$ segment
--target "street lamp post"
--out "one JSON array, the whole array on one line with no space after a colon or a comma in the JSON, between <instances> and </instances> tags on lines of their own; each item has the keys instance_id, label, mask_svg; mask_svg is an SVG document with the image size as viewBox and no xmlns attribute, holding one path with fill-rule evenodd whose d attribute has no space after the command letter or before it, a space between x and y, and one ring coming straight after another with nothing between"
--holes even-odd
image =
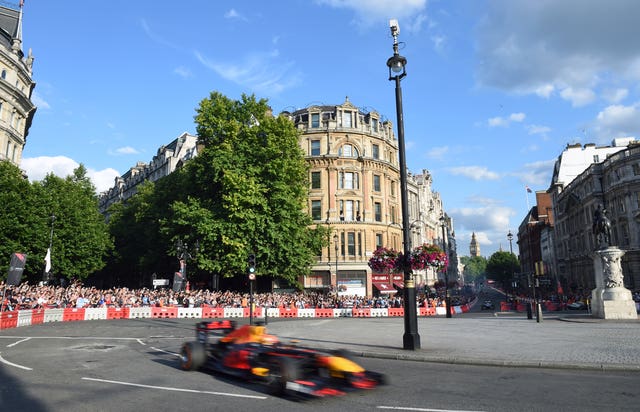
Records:
<instances>
[{"instance_id":1,"label":"street lamp post","mask_svg":"<svg viewBox=\"0 0 640 412\"><path fill-rule=\"evenodd\" d=\"M336 276L336 286L337 288L338 278L338 257L339 247L338 240L339 242L339 237L336 233L333 237L334 242L335 254L336 263L335 261L336 270L335 268Z\"/></svg>"},{"instance_id":2,"label":"street lamp post","mask_svg":"<svg viewBox=\"0 0 640 412\"><path fill-rule=\"evenodd\" d=\"M196 255L199 250L199 243L197 239L193 249L194 254L193 256L190 251L188 244L180 239L177 240L175 245L176 247L177 255L180 265L180 272L182 279L178 289L174 284L174 291L182 290L185 285L187 281L187 261L194 258L195 253Z\"/></svg>"},{"instance_id":3,"label":"street lamp post","mask_svg":"<svg viewBox=\"0 0 640 412\"><path fill-rule=\"evenodd\" d=\"M48 284L50 280L50 274L51 266L50 268L51 257L52 243L54 227L54 224L56 217L53 213L51 216L50 240L49 244L49 248L47 252L47 259L43 275L43 282L44 284Z\"/></svg>"},{"instance_id":4,"label":"street lamp post","mask_svg":"<svg viewBox=\"0 0 640 412\"><path fill-rule=\"evenodd\" d=\"M446 318L452 318L451 312L451 308L449 292L448 264L444 269L445 293L445 300ZM443 246L443 251L447 257L449 256L447 250L447 239L445 231L446 221L445 214L444 216L444 212L440 218L442 228Z\"/></svg>"},{"instance_id":5,"label":"street lamp post","mask_svg":"<svg viewBox=\"0 0 640 412\"><path fill-rule=\"evenodd\" d=\"M395 82L395 91L397 122L401 192L401 203L403 227L403 259L402 266L404 274L404 323L405 329L403 337L403 348L411 350L420 349L420 337L418 333L417 318L416 291L411 269L409 266L410 242L409 214L407 196L407 178L404 133L401 80L406 76L406 58L400 55L398 51L398 36L400 31L397 20L391 19L389 25L394 40L393 47L394 55L387 60L387 64L389 71L389 80Z\"/></svg>"}]
</instances>

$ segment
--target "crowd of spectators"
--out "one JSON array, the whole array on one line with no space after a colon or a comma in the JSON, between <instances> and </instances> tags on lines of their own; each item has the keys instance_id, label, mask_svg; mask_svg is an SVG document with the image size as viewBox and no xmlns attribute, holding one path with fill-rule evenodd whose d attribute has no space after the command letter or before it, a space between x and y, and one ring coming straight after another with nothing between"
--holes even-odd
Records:
<instances>
[{"instance_id":1,"label":"crowd of spectators","mask_svg":"<svg viewBox=\"0 0 640 412\"><path fill-rule=\"evenodd\" d=\"M252 298L248 293L229 291L194 290L175 291L163 288L155 289L144 288L132 289L124 287L112 288L105 290L75 282L65 287L50 285L32 285L25 283L18 285L6 285L0 280L0 299L3 310L14 310L48 308L142 307L146 306L167 307L214 307L235 308L248 307L251 297L256 306L271 308L285 307L298 308L378 308L403 307L404 303L402 293L386 294L374 297L343 295L334 292L324 293L316 292L254 293ZM419 294L416 301L419 306L444 306L444 300L438 297L429 297Z\"/></svg>"}]
</instances>

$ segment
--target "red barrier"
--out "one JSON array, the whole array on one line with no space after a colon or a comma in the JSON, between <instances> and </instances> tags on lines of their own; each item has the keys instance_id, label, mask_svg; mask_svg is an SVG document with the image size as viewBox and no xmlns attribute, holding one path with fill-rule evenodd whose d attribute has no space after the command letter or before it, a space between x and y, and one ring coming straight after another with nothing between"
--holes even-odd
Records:
<instances>
[{"instance_id":1,"label":"red barrier","mask_svg":"<svg viewBox=\"0 0 640 412\"><path fill-rule=\"evenodd\" d=\"M107 319L128 319L129 317L129 308L122 308L110 307L108 308L107 309Z\"/></svg>"},{"instance_id":2,"label":"red barrier","mask_svg":"<svg viewBox=\"0 0 640 412\"><path fill-rule=\"evenodd\" d=\"M368 308L355 308L353 309L352 310L352 316L355 317L371 317L371 310Z\"/></svg>"},{"instance_id":3,"label":"red barrier","mask_svg":"<svg viewBox=\"0 0 640 412\"><path fill-rule=\"evenodd\" d=\"M224 318L224 308L220 307L204 307L202 308L203 318Z\"/></svg>"},{"instance_id":4,"label":"red barrier","mask_svg":"<svg viewBox=\"0 0 640 412\"><path fill-rule=\"evenodd\" d=\"M18 323L18 311L6 311L0 313L0 329L16 328Z\"/></svg>"},{"instance_id":5,"label":"red barrier","mask_svg":"<svg viewBox=\"0 0 640 412\"><path fill-rule=\"evenodd\" d=\"M522 303L518 303L516 307L516 310L519 311L526 311L526 305Z\"/></svg>"},{"instance_id":6,"label":"red barrier","mask_svg":"<svg viewBox=\"0 0 640 412\"><path fill-rule=\"evenodd\" d=\"M404 308L389 308L388 311L388 316L400 316L400 317L404 316Z\"/></svg>"},{"instance_id":7,"label":"red barrier","mask_svg":"<svg viewBox=\"0 0 640 412\"><path fill-rule=\"evenodd\" d=\"M297 309L285 308L279 308L279 317L284 318L293 318L297 317Z\"/></svg>"},{"instance_id":8,"label":"red barrier","mask_svg":"<svg viewBox=\"0 0 640 412\"><path fill-rule=\"evenodd\" d=\"M419 308L420 312L420 316L435 316L436 314L436 309L433 307L421 307Z\"/></svg>"},{"instance_id":9,"label":"red barrier","mask_svg":"<svg viewBox=\"0 0 640 412\"><path fill-rule=\"evenodd\" d=\"M506 302L500 302L500 310L503 311L508 311L512 310L510 303Z\"/></svg>"},{"instance_id":10,"label":"red barrier","mask_svg":"<svg viewBox=\"0 0 640 412\"><path fill-rule=\"evenodd\" d=\"M262 307L255 307L253 311L253 316L256 317L262 317ZM244 308L244 312L243 315L245 318L249 318L251 316L250 312L250 308L246 307L248 308Z\"/></svg>"},{"instance_id":11,"label":"red barrier","mask_svg":"<svg viewBox=\"0 0 640 412\"><path fill-rule=\"evenodd\" d=\"M317 308L319 309L315 309L315 317L318 318L333 318L334 316L333 309L327 309Z\"/></svg>"},{"instance_id":12,"label":"red barrier","mask_svg":"<svg viewBox=\"0 0 640 412\"><path fill-rule=\"evenodd\" d=\"M176 307L152 307L151 310L151 317L154 318L177 318L178 312L178 308Z\"/></svg>"},{"instance_id":13,"label":"red barrier","mask_svg":"<svg viewBox=\"0 0 640 412\"><path fill-rule=\"evenodd\" d=\"M68 309L64 309L63 316L63 321L84 321L85 319L85 309L83 308L66 308Z\"/></svg>"},{"instance_id":14,"label":"red barrier","mask_svg":"<svg viewBox=\"0 0 640 412\"><path fill-rule=\"evenodd\" d=\"M31 325L40 324L42 324L44 321L45 310L43 309L35 309L33 310L32 311L32 316Z\"/></svg>"}]
</instances>

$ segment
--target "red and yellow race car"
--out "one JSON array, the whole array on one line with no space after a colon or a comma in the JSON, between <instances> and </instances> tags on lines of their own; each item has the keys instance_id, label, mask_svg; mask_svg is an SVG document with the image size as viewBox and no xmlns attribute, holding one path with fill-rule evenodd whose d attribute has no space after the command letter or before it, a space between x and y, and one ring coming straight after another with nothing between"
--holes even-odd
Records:
<instances>
[{"instance_id":1,"label":"red and yellow race car","mask_svg":"<svg viewBox=\"0 0 640 412\"><path fill-rule=\"evenodd\" d=\"M317 397L341 395L354 390L375 388L385 383L385 378L382 374L366 370L352 359L347 352L338 350L326 351L302 347L292 343L284 344L275 336L266 333L266 327L262 324L237 326L236 321L224 320L199 322L196 326L196 340L184 343L181 349L180 364L182 369L190 371L204 369L215 371L262 383L266 386L269 393L280 396L289 395L308 397Z\"/></svg>"}]
</instances>

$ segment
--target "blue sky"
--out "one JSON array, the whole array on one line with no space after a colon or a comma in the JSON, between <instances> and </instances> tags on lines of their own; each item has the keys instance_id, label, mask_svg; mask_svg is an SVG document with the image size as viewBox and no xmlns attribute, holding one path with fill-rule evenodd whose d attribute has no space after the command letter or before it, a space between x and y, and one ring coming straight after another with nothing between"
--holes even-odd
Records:
<instances>
[{"instance_id":1,"label":"blue sky","mask_svg":"<svg viewBox=\"0 0 640 412\"><path fill-rule=\"evenodd\" d=\"M276 1L186 0L179 2L151 0L25 1L22 48L33 50L36 114L23 155L22 167L34 181L51 172L64 177L82 162L100 191L112 186L114 177L123 174L138 161L149 162L160 147L184 132L194 133L195 107L214 90L236 100L244 93L268 99L275 113L314 104L341 104L347 95L354 105L378 112L395 123L394 83L389 81L386 61L393 53L388 21L391 17L399 20L401 52L407 59L407 77L402 80L407 164L414 174L426 169L433 175L433 190L440 192L447 212L453 217L459 255L468 255L471 232L475 232L485 257L499 249L508 250L507 231L514 232L536 199L524 189L545 190L549 187L554 162L568 143L609 144L614 137L640 136L640 24L640 2L633 0L584 1L580 0L288 0Z\"/></svg>"}]
</instances>

